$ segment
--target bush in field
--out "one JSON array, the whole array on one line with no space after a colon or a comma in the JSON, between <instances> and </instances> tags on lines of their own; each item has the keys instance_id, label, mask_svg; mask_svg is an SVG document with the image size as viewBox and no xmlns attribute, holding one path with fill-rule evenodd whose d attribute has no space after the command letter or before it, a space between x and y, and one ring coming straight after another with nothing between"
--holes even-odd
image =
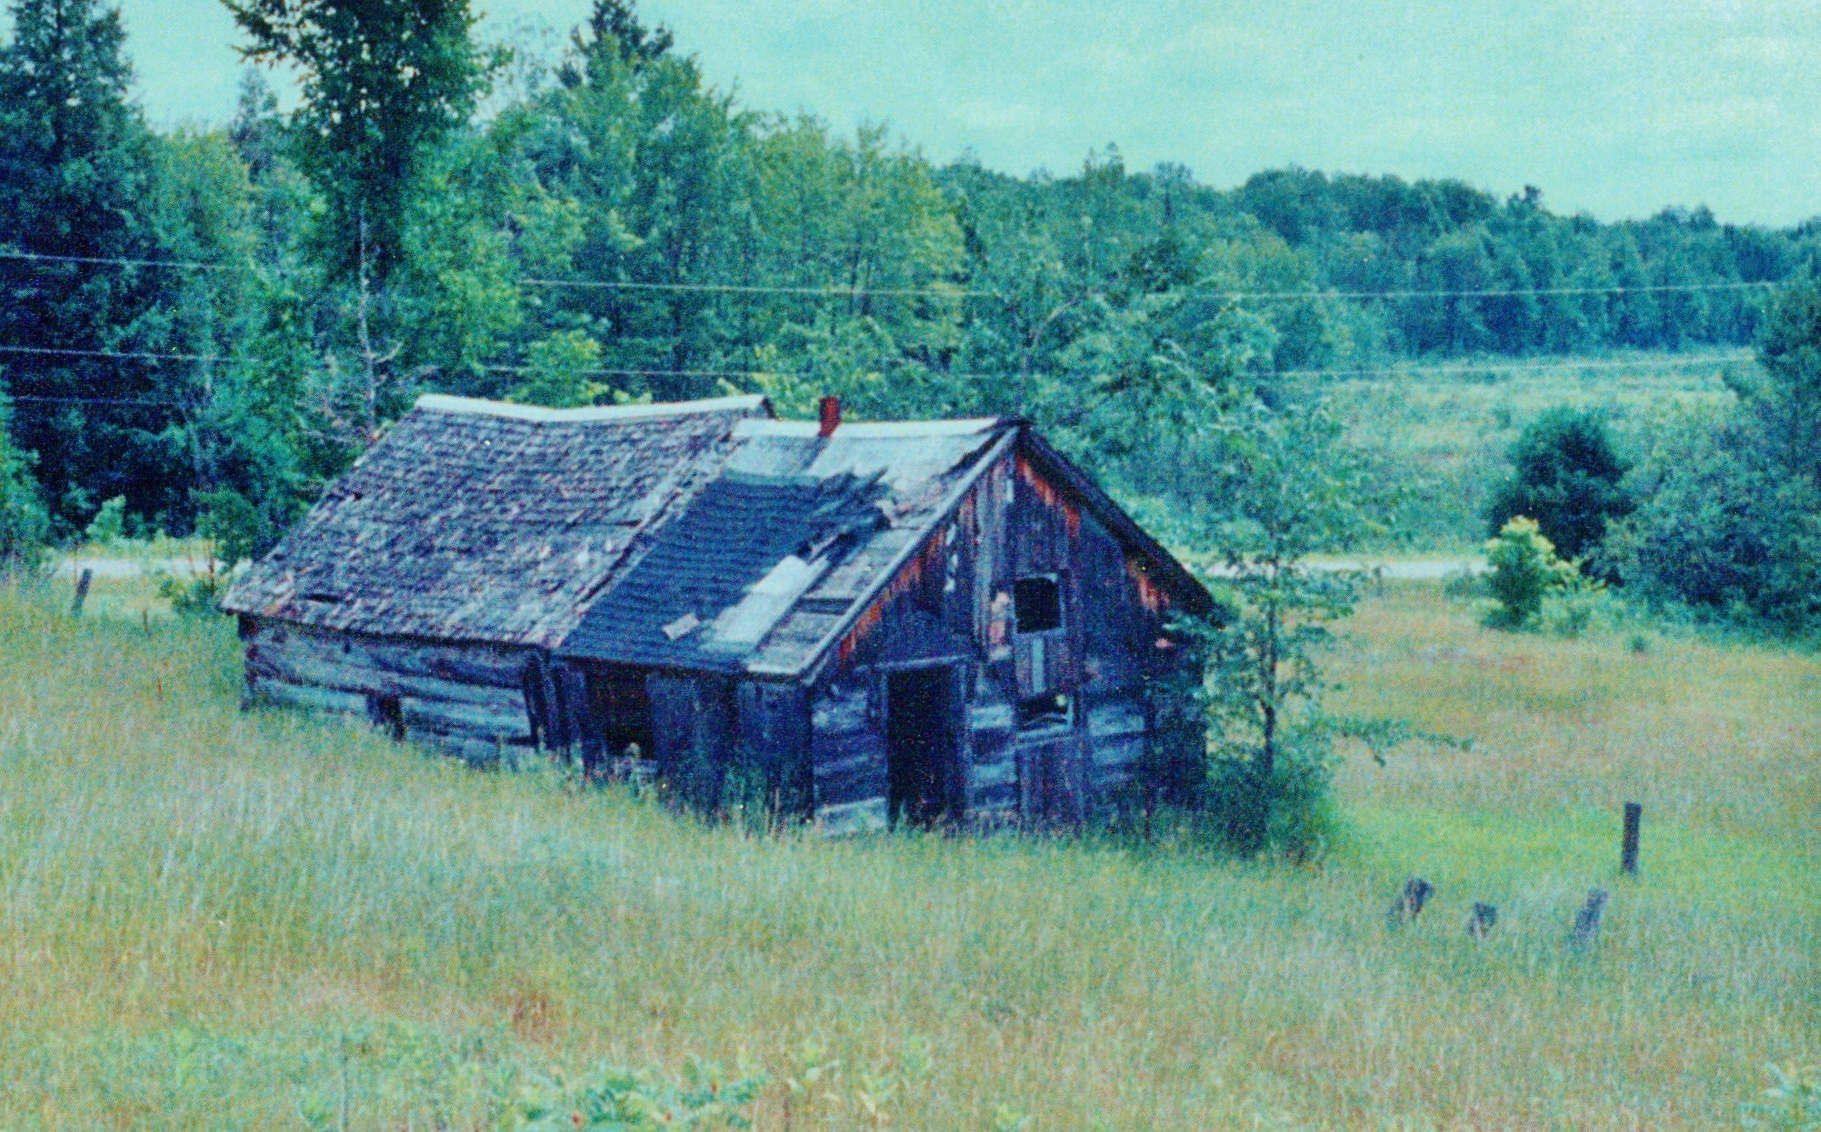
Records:
<instances>
[{"instance_id":1,"label":"bush in field","mask_svg":"<svg viewBox=\"0 0 1821 1132\"><path fill-rule=\"evenodd\" d=\"M1572 584L1579 576L1576 566L1557 557L1553 543L1541 533L1537 522L1525 516L1509 520L1486 546L1489 568L1487 588L1500 605L1486 617L1490 628L1519 629L1533 622L1543 610L1545 597Z\"/></svg>"},{"instance_id":2,"label":"bush in field","mask_svg":"<svg viewBox=\"0 0 1821 1132\"><path fill-rule=\"evenodd\" d=\"M276 542L277 533L270 519L252 502L235 490L225 487L198 495L199 510L196 533L210 542L213 556L229 571L241 560L256 558Z\"/></svg>"},{"instance_id":3,"label":"bush in field","mask_svg":"<svg viewBox=\"0 0 1821 1132\"><path fill-rule=\"evenodd\" d=\"M1740 398L1736 409L1716 419L1687 414L1673 423L1633 477L1632 490L1643 503L1636 513L1614 527L1601 554L1627 583L1653 603L1673 602L1794 633L1821 629L1821 285L1810 283L1788 288L1774 301L1759 348L1759 371L1729 374L1727 383Z\"/></svg>"},{"instance_id":4,"label":"bush in field","mask_svg":"<svg viewBox=\"0 0 1821 1132\"><path fill-rule=\"evenodd\" d=\"M6 406L0 402L0 573L28 572L37 569L44 561L49 530L49 518L29 473L30 460L14 448L6 432Z\"/></svg>"},{"instance_id":5,"label":"bush in field","mask_svg":"<svg viewBox=\"0 0 1821 1132\"><path fill-rule=\"evenodd\" d=\"M84 531L84 541L89 545L100 547L110 547L120 542L125 535L125 509L126 501L123 496L116 496L105 501Z\"/></svg>"},{"instance_id":6,"label":"bush in field","mask_svg":"<svg viewBox=\"0 0 1821 1132\"><path fill-rule=\"evenodd\" d=\"M1621 483L1627 469L1614 452L1603 417L1563 406L1550 410L1524 429L1508 453L1514 473L1494 486L1486 507L1489 535L1497 537L1510 521L1521 516L1530 518L1564 558L1582 558L1594 548L1604 534L1608 520L1624 516L1633 506Z\"/></svg>"},{"instance_id":7,"label":"bush in field","mask_svg":"<svg viewBox=\"0 0 1821 1132\"><path fill-rule=\"evenodd\" d=\"M1796 632L1821 622L1821 492L1767 460L1750 427L1735 418L1717 423L1686 418L1656 449L1634 477L1643 502L1638 511L1613 527L1601 552L1632 593L1654 604L1680 604L1741 620L1759 621Z\"/></svg>"}]
</instances>

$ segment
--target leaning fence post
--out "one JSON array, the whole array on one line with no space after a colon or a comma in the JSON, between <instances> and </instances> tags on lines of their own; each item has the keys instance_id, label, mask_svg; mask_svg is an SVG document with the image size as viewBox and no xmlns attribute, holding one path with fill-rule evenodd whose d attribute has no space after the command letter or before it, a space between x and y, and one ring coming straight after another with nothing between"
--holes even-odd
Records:
<instances>
[{"instance_id":1,"label":"leaning fence post","mask_svg":"<svg viewBox=\"0 0 1821 1132\"><path fill-rule=\"evenodd\" d=\"M1624 806L1624 817L1622 839L1622 853L1621 866L1624 873L1635 877L1638 869L1640 824L1642 807L1640 803L1628 802Z\"/></svg>"},{"instance_id":2,"label":"leaning fence post","mask_svg":"<svg viewBox=\"0 0 1821 1132\"><path fill-rule=\"evenodd\" d=\"M1388 922L1394 926L1407 921L1414 921L1433 892L1433 886L1422 878L1413 876L1406 883L1400 895L1394 902L1388 914Z\"/></svg>"},{"instance_id":3,"label":"leaning fence post","mask_svg":"<svg viewBox=\"0 0 1821 1132\"><path fill-rule=\"evenodd\" d=\"M1570 942L1577 948L1585 948L1592 945L1597 937L1601 924L1604 909L1609 899L1609 893L1600 887L1590 891L1585 903L1577 914Z\"/></svg>"},{"instance_id":4,"label":"leaning fence post","mask_svg":"<svg viewBox=\"0 0 1821 1132\"><path fill-rule=\"evenodd\" d=\"M92 570L84 567L80 572L75 591L71 608L71 616L79 616L81 612L92 581Z\"/></svg>"}]
</instances>

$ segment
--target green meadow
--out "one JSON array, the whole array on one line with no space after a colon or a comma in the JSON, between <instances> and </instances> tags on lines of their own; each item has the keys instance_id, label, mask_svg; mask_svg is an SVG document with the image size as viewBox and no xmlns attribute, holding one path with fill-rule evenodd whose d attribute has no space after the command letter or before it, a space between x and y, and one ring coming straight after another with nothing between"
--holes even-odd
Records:
<instances>
[{"instance_id":1,"label":"green meadow","mask_svg":"<svg viewBox=\"0 0 1821 1132\"><path fill-rule=\"evenodd\" d=\"M1385 549L1452 552L1477 547L1485 535L1482 511L1490 485L1507 471L1506 453L1523 428L1547 410L1562 404L1601 412L1622 454L1635 461L1647 453L1661 431L1677 427L1676 414L1692 409L1718 409L1736 400L1724 381L1728 372L1747 373L1757 365L1746 352L1704 351L1692 355L1625 353L1580 359L1496 360L1479 367L1469 363L1409 367L1304 381L1300 393L1327 397L1345 426L1349 445L1365 453L1385 486L1402 493Z\"/></svg>"},{"instance_id":2,"label":"green meadow","mask_svg":"<svg viewBox=\"0 0 1821 1132\"><path fill-rule=\"evenodd\" d=\"M1821 1050L1821 660L1810 654L1662 637L1640 655L1616 640L1494 635L1432 585L1393 585L1361 606L1335 659L1343 711L1402 718L1471 747L1409 743L1377 762L1353 751L1339 774L1343 839L1321 868L1226 861L1187 849L1092 840L902 836L835 842L706 826L614 789L579 788L555 773L478 773L328 718L237 710L237 644L230 624L171 619L142 582L100 580L85 618L67 616L65 588L0 597L0 1077L0 1129L509 1128L526 1082L607 1061L677 1081L704 1060L728 1078L766 1076L749 1114L759 1129L1709 1129L1734 1127L1769 1063L1813 1061ZM1644 803L1643 869L1635 881L1618 874L1618 810L1626 799ZM1594 885L1613 892L1600 939L1585 951L1566 946L1574 911ZM1412 873L1438 888L1419 920L1393 928L1385 910ZM1478 944L1463 930L1472 900L1497 904L1499 924Z\"/></svg>"}]
</instances>

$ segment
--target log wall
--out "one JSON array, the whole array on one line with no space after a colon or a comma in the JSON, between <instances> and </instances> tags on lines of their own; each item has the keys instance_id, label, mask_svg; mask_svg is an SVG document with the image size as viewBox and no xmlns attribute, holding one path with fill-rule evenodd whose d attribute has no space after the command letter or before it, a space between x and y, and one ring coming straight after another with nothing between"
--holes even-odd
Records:
<instances>
[{"instance_id":1,"label":"log wall","mask_svg":"<svg viewBox=\"0 0 1821 1132\"><path fill-rule=\"evenodd\" d=\"M250 703L272 702L363 716L381 726L401 725L404 735L430 742L475 761L491 761L534 742L522 679L534 649L372 637L242 615L239 628L245 647L245 700Z\"/></svg>"}]
</instances>

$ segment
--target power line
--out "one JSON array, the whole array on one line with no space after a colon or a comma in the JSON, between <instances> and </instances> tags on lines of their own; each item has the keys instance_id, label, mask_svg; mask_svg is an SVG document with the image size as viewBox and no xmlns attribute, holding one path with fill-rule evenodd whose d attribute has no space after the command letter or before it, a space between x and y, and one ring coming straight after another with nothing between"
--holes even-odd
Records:
<instances>
[{"instance_id":1,"label":"power line","mask_svg":"<svg viewBox=\"0 0 1821 1132\"><path fill-rule=\"evenodd\" d=\"M6 353L37 356L77 357L123 360L166 360L212 362L224 360L221 355L91 350L0 345L0 353Z\"/></svg>"},{"instance_id":2,"label":"power line","mask_svg":"<svg viewBox=\"0 0 1821 1132\"><path fill-rule=\"evenodd\" d=\"M1255 293L1221 292L1219 296L1232 300L1359 299L1399 299L1467 297L1511 297L1636 294L1649 293L1680 293L1710 291L1731 291L1784 286L1780 281L1726 282L1596 287L1566 287L1515 289L1428 290L1269 292Z\"/></svg>"},{"instance_id":3,"label":"power line","mask_svg":"<svg viewBox=\"0 0 1821 1132\"><path fill-rule=\"evenodd\" d=\"M234 271L245 269L234 265L212 264L205 262L54 255L24 252L0 251L0 260L15 261L143 267L180 270L215 271Z\"/></svg>"},{"instance_id":4,"label":"power line","mask_svg":"<svg viewBox=\"0 0 1821 1132\"><path fill-rule=\"evenodd\" d=\"M963 298L1004 298L999 292L958 289L926 288L888 288L876 289L843 287L773 286L723 284L658 283L606 280L566 280L528 278L517 281L520 287L699 293L754 294L781 294L830 298L905 297L946 299Z\"/></svg>"},{"instance_id":5,"label":"power line","mask_svg":"<svg viewBox=\"0 0 1821 1132\"><path fill-rule=\"evenodd\" d=\"M39 396L12 396L5 399L14 403L89 404L183 408L183 404L179 402L156 400L105 398Z\"/></svg>"},{"instance_id":6,"label":"power line","mask_svg":"<svg viewBox=\"0 0 1821 1132\"><path fill-rule=\"evenodd\" d=\"M1725 354L1675 356L1653 359L1590 359L1579 361L1557 359L1545 361L1508 363L1459 363L1425 366L1395 366L1340 369L1308 369L1277 371L1275 376L1286 377L1428 376L1495 372L1502 373L1546 372L1555 370L1681 368L1703 365L1746 362L1754 360L1750 351Z\"/></svg>"},{"instance_id":7,"label":"power line","mask_svg":"<svg viewBox=\"0 0 1821 1132\"><path fill-rule=\"evenodd\" d=\"M1210 291L1208 295L1233 301L1368 300L1444 298L1550 297L1571 296L1685 293L1757 290L1784 286L1786 282L1765 280L1579 287L1509 288L1359 291L1276 291L1268 292ZM891 297L944 299L967 298L1007 298L1002 292L952 288L864 288L829 286L776 286L708 283L668 283L610 280L527 278L516 281L518 286L533 288L759 295L770 294L831 298ZM47 255L34 253L0 251L0 260L125 266L210 271L246 271L248 266L193 261Z\"/></svg>"}]
</instances>

